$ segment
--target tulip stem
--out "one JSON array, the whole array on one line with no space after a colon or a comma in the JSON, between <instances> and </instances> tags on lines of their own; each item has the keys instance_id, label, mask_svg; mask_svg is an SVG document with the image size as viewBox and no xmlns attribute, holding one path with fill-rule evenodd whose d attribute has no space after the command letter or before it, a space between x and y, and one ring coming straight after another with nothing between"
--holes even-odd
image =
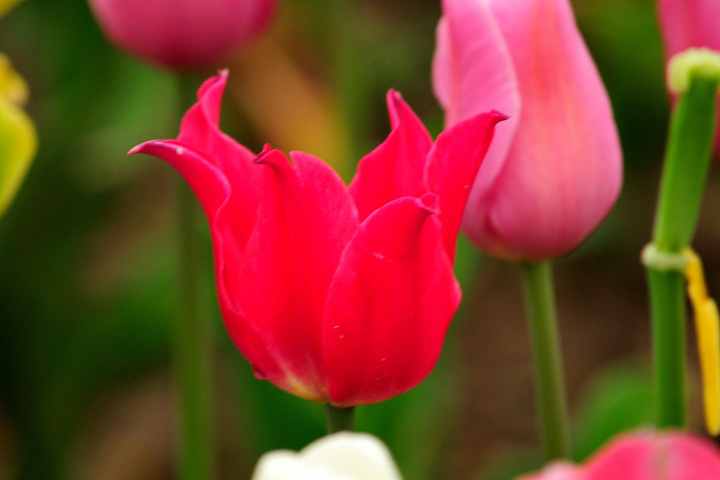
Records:
<instances>
[{"instance_id":1,"label":"tulip stem","mask_svg":"<svg viewBox=\"0 0 720 480\"><path fill-rule=\"evenodd\" d=\"M672 259L681 255L691 242L695 232L711 155L716 125L718 85L720 81L720 71L717 58L713 60L711 54L688 51L673 57L668 68L670 82L680 95L672 115L653 233L653 241L642 257L647 268L652 318L656 421L658 427L686 427L686 394L685 299L683 265L673 265Z\"/></svg>"},{"instance_id":2,"label":"tulip stem","mask_svg":"<svg viewBox=\"0 0 720 480\"><path fill-rule=\"evenodd\" d=\"M334 406L326 403L326 421L328 434L334 433L345 430L350 431L354 431L354 407L343 408Z\"/></svg>"},{"instance_id":3,"label":"tulip stem","mask_svg":"<svg viewBox=\"0 0 720 480\"><path fill-rule=\"evenodd\" d=\"M681 428L686 426L686 392L685 371L686 367L685 350L685 300L684 290L685 280L681 271L661 271L648 267L648 276L652 317L653 345L653 356L655 375L654 385L655 395L655 425L660 428L677 427Z\"/></svg>"},{"instance_id":4,"label":"tulip stem","mask_svg":"<svg viewBox=\"0 0 720 480\"><path fill-rule=\"evenodd\" d=\"M568 458L570 451L569 422L562 369L561 353L556 314L551 267L549 260L535 263L522 263L525 292L525 301L534 356L536 397L544 455L546 460Z\"/></svg>"},{"instance_id":5,"label":"tulip stem","mask_svg":"<svg viewBox=\"0 0 720 480\"><path fill-rule=\"evenodd\" d=\"M197 228L199 213L196 197L184 181L178 179L177 194L179 263L178 267L179 285L179 310L177 320L174 324L174 355L179 401L179 436L178 440L179 478L183 480L209 480L214 478L214 463L212 401L212 330L209 317L204 310L202 298L202 259L200 253L200 236ZM182 81L183 94L196 90L188 82Z\"/></svg>"}]
</instances>

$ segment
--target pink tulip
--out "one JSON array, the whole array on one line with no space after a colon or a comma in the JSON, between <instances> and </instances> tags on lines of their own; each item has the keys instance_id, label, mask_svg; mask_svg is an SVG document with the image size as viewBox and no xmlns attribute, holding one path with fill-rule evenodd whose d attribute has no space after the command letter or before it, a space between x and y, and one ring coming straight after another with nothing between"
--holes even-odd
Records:
<instances>
[{"instance_id":1,"label":"pink tulip","mask_svg":"<svg viewBox=\"0 0 720 480\"><path fill-rule=\"evenodd\" d=\"M558 463L551 465L538 474L521 477L517 480L705 480L720 480L720 450L712 443L702 438L679 432L653 432L649 431L623 435L611 442L583 465L575 467L566 463Z\"/></svg>"},{"instance_id":2,"label":"pink tulip","mask_svg":"<svg viewBox=\"0 0 720 480\"><path fill-rule=\"evenodd\" d=\"M180 69L195 68L210 65L220 60L234 49L255 37L267 26L274 12L278 0L89 0L96 17L111 41L130 53L167 67Z\"/></svg>"},{"instance_id":3,"label":"pink tulip","mask_svg":"<svg viewBox=\"0 0 720 480\"><path fill-rule=\"evenodd\" d=\"M361 161L356 176L348 188L330 167L317 158L302 152L290 152L291 163L281 152L267 147L257 156L222 133L218 129L219 106L227 75L224 71L201 86L198 102L186 113L178 139L146 142L130 152L151 154L168 161L185 177L203 206L211 228L219 302L227 329L238 348L251 363L257 375L300 397L341 406L379 402L409 390L425 378L437 361L447 326L458 305L461 292L452 270L457 234L468 191L490 141L494 124L502 118L498 113L480 114L442 133L434 143L424 126L394 90L386 96L393 130L388 139Z\"/></svg>"},{"instance_id":4,"label":"pink tulip","mask_svg":"<svg viewBox=\"0 0 720 480\"><path fill-rule=\"evenodd\" d=\"M661 27L668 57L692 47L706 47L720 52L720 3L716 0L659 0L658 5Z\"/></svg>"},{"instance_id":5,"label":"pink tulip","mask_svg":"<svg viewBox=\"0 0 720 480\"><path fill-rule=\"evenodd\" d=\"M535 261L564 254L577 247L598 225L615 202L621 185L622 169L621 151L609 100L597 71L577 29L568 0L443 0L443 17L439 26L433 72L435 93L446 112L446 126L492 108L507 114L510 119L501 125L473 187L462 224L463 231L479 247L490 254L510 259Z\"/></svg>"},{"instance_id":6,"label":"pink tulip","mask_svg":"<svg viewBox=\"0 0 720 480\"><path fill-rule=\"evenodd\" d=\"M705 47L720 52L720 1L716 0L659 0L658 7L661 29L665 45L667 59L678 53L693 47ZM715 151L720 153L720 135L716 135ZM720 107L720 98L718 106Z\"/></svg>"}]
</instances>

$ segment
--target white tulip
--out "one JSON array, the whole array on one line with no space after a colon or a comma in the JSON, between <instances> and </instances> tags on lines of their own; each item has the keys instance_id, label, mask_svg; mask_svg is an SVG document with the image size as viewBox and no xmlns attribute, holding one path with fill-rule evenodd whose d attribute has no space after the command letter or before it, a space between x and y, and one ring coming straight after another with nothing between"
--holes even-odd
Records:
<instances>
[{"instance_id":1,"label":"white tulip","mask_svg":"<svg viewBox=\"0 0 720 480\"><path fill-rule=\"evenodd\" d=\"M402 480L399 471L386 446L377 438L369 434L344 431L326 436L312 443L299 452L284 450L273 451L261 456L251 480Z\"/></svg>"}]
</instances>

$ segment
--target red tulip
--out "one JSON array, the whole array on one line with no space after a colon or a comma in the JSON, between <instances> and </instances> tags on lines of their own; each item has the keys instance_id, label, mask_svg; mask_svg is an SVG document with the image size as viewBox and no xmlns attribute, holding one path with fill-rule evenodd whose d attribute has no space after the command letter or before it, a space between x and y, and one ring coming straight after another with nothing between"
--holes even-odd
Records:
<instances>
[{"instance_id":1,"label":"red tulip","mask_svg":"<svg viewBox=\"0 0 720 480\"><path fill-rule=\"evenodd\" d=\"M278 0L89 0L93 11L108 37L121 48L135 55L171 68L187 69L211 65L220 60L234 49L255 37L267 26L274 12Z\"/></svg>"},{"instance_id":2,"label":"red tulip","mask_svg":"<svg viewBox=\"0 0 720 480\"><path fill-rule=\"evenodd\" d=\"M510 259L536 261L565 254L578 246L599 224L615 202L621 185L622 169L621 150L608 96L576 25L568 0L444 0L433 71L436 94L446 113L446 126L492 108L498 109L510 117L501 125L472 190L462 227L464 233L480 248L490 254Z\"/></svg>"},{"instance_id":3,"label":"red tulip","mask_svg":"<svg viewBox=\"0 0 720 480\"><path fill-rule=\"evenodd\" d=\"M583 465L575 467L566 463L558 463L551 465L538 474L521 477L517 480L697 480L720 480L720 450L710 442L702 438L679 432L639 432L618 437Z\"/></svg>"},{"instance_id":4,"label":"red tulip","mask_svg":"<svg viewBox=\"0 0 720 480\"><path fill-rule=\"evenodd\" d=\"M460 291L452 269L460 220L470 185L492 137L493 125L502 118L496 112L478 115L441 134L435 142L397 92L392 91L386 96L393 130L388 139L360 162L358 173L349 187L322 160L302 152L290 152L290 162L282 152L267 147L257 156L222 133L218 127L219 105L227 75L224 71L201 86L198 102L187 112L177 140L150 141L135 148L131 153L149 153L168 161L184 176L203 205L212 233L218 294L225 325L236 345L251 363L257 375L298 396L343 407L382 401L406 391L424 379L436 363L447 327L460 301Z\"/></svg>"}]
</instances>

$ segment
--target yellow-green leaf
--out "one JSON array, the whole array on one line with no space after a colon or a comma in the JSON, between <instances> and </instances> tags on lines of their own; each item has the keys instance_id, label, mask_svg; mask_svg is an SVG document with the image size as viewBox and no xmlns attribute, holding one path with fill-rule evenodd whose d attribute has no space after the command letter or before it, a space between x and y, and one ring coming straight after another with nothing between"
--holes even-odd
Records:
<instances>
[{"instance_id":1,"label":"yellow-green leaf","mask_svg":"<svg viewBox=\"0 0 720 480\"><path fill-rule=\"evenodd\" d=\"M37 137L33 123L19 105L27 99L27 88L24 81L12 69L6 57L0 53L0 216L2 215L14 197L28 169L37 147Z\"/></svg>"}]
</instances>

